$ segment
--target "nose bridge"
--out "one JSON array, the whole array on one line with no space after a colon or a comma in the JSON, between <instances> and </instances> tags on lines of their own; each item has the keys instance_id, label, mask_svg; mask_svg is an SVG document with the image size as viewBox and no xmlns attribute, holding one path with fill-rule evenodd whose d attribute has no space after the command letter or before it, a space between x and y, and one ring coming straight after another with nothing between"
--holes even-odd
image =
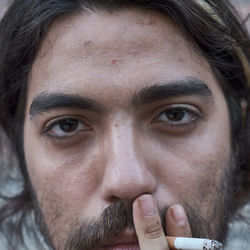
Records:
<instances>
[{"instance_id":1,"label":"nose bridge","mask_svg":"<svg viewBox=\"0 0 250 250\"><path fill-rule=\"evenodd\" d=\"M107 198L116 197L122 199L132 199L143 193L152 193L155 187L155 181L153 176L147 167L144 161L145 160L141 152L140 148L142 145L135 127L133 123L130 119L123 119L115 122L111 127L107 137L106 136L107 150L107 163L103 180L103 190Z\"/></svg>"},{"instance_id":2,"label":"nose bridge","mask_svg":"<svg viewBox=\"0 0 250 250\"><path fill-rule=\"evenodd\" d=\"M118 169L120 174L121 173L127 170L127 168L135 166L134 167L134 171L138 170L140 169L139 156L137 151L139 151L138 146L139 143L136 143L136 139L134 135L133 125L128 122L125 123L127 124L115 124L117 125L113 128L112 135L111 154L112 155L111 160L111 165L115 165L113 167L117 166L117 171ZM138 174L140 174L140 171L138 171Z\"/></svg>"}]
</instances>

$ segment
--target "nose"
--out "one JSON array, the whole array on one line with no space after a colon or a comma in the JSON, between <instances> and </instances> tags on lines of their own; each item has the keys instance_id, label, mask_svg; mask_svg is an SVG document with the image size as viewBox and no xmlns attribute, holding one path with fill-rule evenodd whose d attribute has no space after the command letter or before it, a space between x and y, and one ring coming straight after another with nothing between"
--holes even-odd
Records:
<instances>
[{"instance_id":1,"label":"nose","mask_svg":"<svg viewBox=\"0 0 250 250\"><path fill-rule=\"evenodd\" d=\"M154 193L156 190L156 179L153 173L153 169L148 166L146 160L147 157L142 153L146 151L141 149L143 146L143 137L128 121L126 124L114 126L106 136L104 148L105 148L106 160L104 175L102 180L101 191L103 196L106 201L111 202L120 199L126 199L131 200L144 193Z\"/></svg>"}]
</instances>

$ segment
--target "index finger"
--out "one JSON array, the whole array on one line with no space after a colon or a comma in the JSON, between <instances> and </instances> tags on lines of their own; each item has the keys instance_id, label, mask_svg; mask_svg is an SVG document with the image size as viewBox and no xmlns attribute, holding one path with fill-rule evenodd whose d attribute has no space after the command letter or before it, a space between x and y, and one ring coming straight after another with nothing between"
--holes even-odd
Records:
<instances>
[{"instance_id":1,"label":"index finger","mask_svg":"<svg viewBox=\"0 0 250 250\"><path fill-rule=\"evenodd\" d=\"M136 232L141 250L169 250L169 248L166 240L158 210L154 200L152 196L148 194L144 194L139 197L134 201L133 206L133 216L135 227Z\"/></svg>"}]
</instances>

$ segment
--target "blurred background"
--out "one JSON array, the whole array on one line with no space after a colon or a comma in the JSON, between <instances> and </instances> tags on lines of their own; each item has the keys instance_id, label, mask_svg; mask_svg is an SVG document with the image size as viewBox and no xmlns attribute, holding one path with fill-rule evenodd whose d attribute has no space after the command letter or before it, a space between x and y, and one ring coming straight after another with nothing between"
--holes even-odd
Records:
<instances>
[{"instance_id":1,"label":"blurred background","mask_svg":"<svg viewBox=\"0 0 250 250\"><path fill-rule=\"evenodd\" d=\"M250 201L249 205L245 206L239 213L235 219L230 223L230 231L227 246L225 250L250 250ZM245 23L250 33L250 0L231 0L234 5L239 12ZM0 131L0 152L1 156L6 155L0 161L1 165L5 165L4 164L5 159L10 159L11 157L8 153L3 146L7 146L8 142L4 136L1 136L1 129ZM4 188L9 192L13 192L17 189L20 183L10 185L6 185L6 184L2 182L0 178L0 188ZM0 18L2 17L7 8L7 6L10 0L0 0ZM1 240L1 232L0 235L0 250L8 250L4 246L4 240ZM38 248L34 246L32 249L37 250L43 250L47 248ZM32 239L27 240L32 247L33 244ZM17 250L21 250L21 248L17 247ZM248 218L248 223L247 220L241 218ZM12 160L15 161L15 159Z\"/></svg>"}]
</instances>

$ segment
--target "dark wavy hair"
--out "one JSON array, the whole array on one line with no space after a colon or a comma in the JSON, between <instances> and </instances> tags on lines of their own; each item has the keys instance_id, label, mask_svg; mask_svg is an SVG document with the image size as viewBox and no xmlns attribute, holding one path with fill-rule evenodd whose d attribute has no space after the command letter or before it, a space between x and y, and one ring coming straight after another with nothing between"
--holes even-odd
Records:
<instances>
[{"instance_id":1,"label":"dark wavy hair","mask_svg":"<svg viewBox=\"0 0 250 250\"><path fill-rule=\"evenodd\" d=\"M204 56L210 64L217 79L223 90L228 106L231 122L231 139L232 149L238 159L237 174L234 179L234 194L232 198L232 207L230 208L232 213L246 202L250 188L250 176L249 141L246 130L250 131L249 105L250 71L249 65L250 57L250 41L249 36L232 5L226 0L100 0L14 0L7 11L0 24L0 123L11 144L12 151L16 156L22 179L21 186L18 194L10 196L3 193L1 197L5 200L0 210L0 229L9 241L9 246L15 248L24 242L23 232L28 228L28 215L32 213L33 207L31 191L28 174L25 164L23 148L23 132L24 112L29 72L36 57L39 47L51 24L58 16L91 11L97 12L102 11L108 14L123 9L136 8L159 11L170 18L189 40L196 51ZM1 166L1 171L11 171L11 167Z\"/></svg>"}]
</instances>

